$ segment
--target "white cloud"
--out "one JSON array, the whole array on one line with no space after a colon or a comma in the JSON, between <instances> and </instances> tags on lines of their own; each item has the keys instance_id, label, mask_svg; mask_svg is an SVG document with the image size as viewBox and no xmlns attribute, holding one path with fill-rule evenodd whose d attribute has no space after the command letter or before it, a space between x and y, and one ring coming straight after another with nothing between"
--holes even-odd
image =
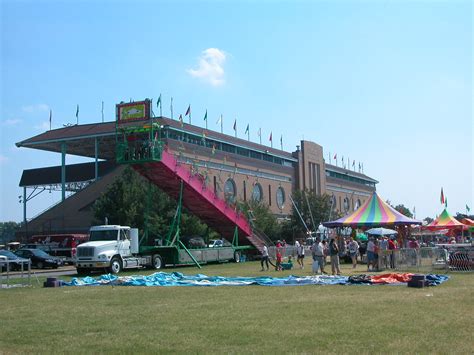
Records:
<instances>
[{"instance_id":1,"label":"white cloud","mask_svg":"<svg viewBox=\"0 0 474 355\"><path fill-rule=\"evenodd\" d=\"M46 104L39 104L35 105L31 105L22 107L22 110L25 112L29 113L40 112L49 111L50 107Z\"/></svg>"},{"instance_id":2,"label":"white cloud","mask_svg":"<svg viewBox=\"0 0 474 355\"><path fill-rule=\"evenodd\" d=\"M22 120L20 119L8 119L6 120L1 122L1 125L4 126L14 126L22 122Z\"/></svg>"},{"instance_id":3,"label":"white cloud","mask_svg":"<svg viewBox=\"0 0 474 355\"><path fill-rule=\"evenodd\" d=\"M224 76L225 72L223 66L226 60L226 56L225 52L216 48L209 48L204 50L198 60L198 65L197 69L188 69L187 71L190 75L194 77L199 78L209 83L214 86L219 86L225 84Z\"/></svg>"},{"instance_id":4,"label":"white cloud","mask_svg":"<svg viewBox=\"0 0 474 355\"><path fill-rule=\"evenodd\" d=\"M8 158L5 156L1 154L0 155L0 165L2 165L8 161Z\"/></svg>"}]
</instances>

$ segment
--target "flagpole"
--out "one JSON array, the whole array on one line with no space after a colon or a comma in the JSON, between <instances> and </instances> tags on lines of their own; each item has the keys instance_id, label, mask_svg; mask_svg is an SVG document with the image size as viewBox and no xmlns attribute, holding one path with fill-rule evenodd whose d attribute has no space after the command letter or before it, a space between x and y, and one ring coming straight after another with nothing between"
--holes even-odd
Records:
<instances>
[{"instance_id":1,"label":"flagpole","mask_svg":"<svg viewBox=\"0 0 474 355\"><path fill-rule=\"evenodd\" d=\"M259 128L259 138L260 146L262 143L261 132L261 128Z\"/></svg>"},{"instance_id":2,"label":"flagpole","mask_svg":"<svg viewBox=\"0 0 474 355\"><path fill-rule=\"evenodd\" d=\"M102 101L102 108L101 112L102 116L102 124L104 121L104 101Z\"/></svg>"},{"instance_id":3,"label":"flagpole","mask_svg":"<svg viewBox=\"0 0 474 355\"><path fill-rule=\"evenodd\" d=\"M79 111L79 106L77 103L76 118L76 125L78 125L78 121Z\"/></svg>"},{"instance_id":4,"label":"flagpole","mask_svg":"<svg viewBox=\"0 0 474 355\"><path fill-rule=\"evenodd\" d=\"M283 147L282 134L280 140L281 149L283 152Z\"/></svg>"},{"instance_id":5,"label":"flagpole","mask_svg":"<svg viewBox=\"0 0 474 355\"><path fill-rule=\"evenodd\" d=\"M171 96L170 112L171 110L171 119L173 119L173 99Z\"/></svg>"},{"instance_id":6,"label":"flagpole","mask_svg":"<svg viewBox=\"0 0 474 355\"><path fill-rule=\"evenodd\" d=\"M247 133L248 141L250 141L249 124L247 127Z\"/></svg>"},{"instance_id":7,"label":"flagpole","mask_svg":"<svg viewBox=\"0 0 474 355\"><path fill-rule=\"evenodd\" d=\"M162 117L162 105L161 96L161 92L160 94L160 117Z\"/></svg>"},{"instance_id":8,"label":"flagpole","mask_svg":"<svg viewBox=\"0 0 474 355\"><path fill-rule=\"evenodd\" d=\"M223 116L221 113L221 133L223 133Z\"/></svg>"},{"instance_id":9,"label":"flagpole","mask_svg":"<svg viewBox=\"0 0 474 355\"><path fill-rule=\"evenodd\" d=\"M50 129L51 131L52 119L52 109L50 109L50 118L49 116Z\"/></svg>"}]
</instances>

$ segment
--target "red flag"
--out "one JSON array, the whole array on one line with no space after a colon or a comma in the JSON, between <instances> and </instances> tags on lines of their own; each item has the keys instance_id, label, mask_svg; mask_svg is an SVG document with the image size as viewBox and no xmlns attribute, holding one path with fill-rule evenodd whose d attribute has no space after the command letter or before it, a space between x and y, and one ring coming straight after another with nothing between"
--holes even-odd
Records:
<instances>
[{"instance_id":1,"label":"red flag","mask_svg":"<svg viewBox=\"0 0 474 355\"><path fill-rule=\"evenodd\" d=\"M441 188L441 192L440 199L441 204L444 204L445 203L445 199L443 191L443 188Z\"/></svg>"},{"instance_id":2,"label":"red flag","mask_svg":"<svg viewBox=\"0 0 474 355\"><path fill-rule=\"evenodd\" d=\"M269 137L269 141L273 142L272 141L272 132L271 132Z\"/></svg>"},{"instance_id":3,"label":"red flag","mask_svg":"<svg viewBox=\"0 0 474 355\"><path fill-rule=\"evenodd\" d=\"M190 105L189 105L185 114L185 116L190 115L191 114L191 110Z\"/></svg>"}]
</instances>

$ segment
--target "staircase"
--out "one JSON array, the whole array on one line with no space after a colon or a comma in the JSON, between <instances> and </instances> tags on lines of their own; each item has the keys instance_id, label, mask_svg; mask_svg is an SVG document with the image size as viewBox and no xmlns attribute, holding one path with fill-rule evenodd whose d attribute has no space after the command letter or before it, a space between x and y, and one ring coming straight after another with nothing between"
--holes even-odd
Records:
<instances>
[{"instance_id":1,"label":"staircase","mask_svg":"<svg viewBox=\"0 0 474 355\"><path fill-rule=\"evenodd\" d=\"M160 160L145 161L138 164L132 164L132 167L151 182L160 188L171 197L177 199L180 192L180 182L184 181L183 190L183 206L199 218L210 227L219 233L228 240L232 240L236 229L237 229L239 245L253 245L260 250L269 241L268 237L252 228L246 217L240 212L228 205L225 201L221 199L210 189L207 186L200 176L192 172L192 167L185 165L179 163L171 153L164 149L161 154Z\"/></svg>"}]
</instances>

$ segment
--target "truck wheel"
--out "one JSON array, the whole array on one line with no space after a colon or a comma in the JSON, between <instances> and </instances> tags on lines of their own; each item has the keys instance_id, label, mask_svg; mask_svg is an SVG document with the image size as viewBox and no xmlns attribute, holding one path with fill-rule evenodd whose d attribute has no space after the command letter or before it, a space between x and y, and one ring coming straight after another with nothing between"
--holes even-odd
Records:
<instances>
[{"instance_id":1,"label":"truck wheel","mask_svg":"<svg viewBox=\"0 0 474 355\"><path fill-rule=\"evenodd\" d=\"M109 269L110 273L114 274L118 274L122 269L122 263L119 257L113 257L111 261L110 267Z\"/></svg>"},{"instance_id":2,"label":"truck wheel","mask_svg":"<svg viewBox=\"0 0 474 355\"><path fill-rule=\"evenodd\" d=\"M234 254L234 261L237 263L241 262L240 261L241 255L239 251L235 251Z\"/></svg>"},{"instance_id":3,"label":"truck wheel","mask_svg":"<svg viewBox=\"0 0 474 355\"><path fill-rule=\"evenodd\" d=\"M164 266L163 260L161 256L157 254L155 255L153 255L152 262L152 267L157 270L162 269Z\"/></svg>"}]
</instances>

